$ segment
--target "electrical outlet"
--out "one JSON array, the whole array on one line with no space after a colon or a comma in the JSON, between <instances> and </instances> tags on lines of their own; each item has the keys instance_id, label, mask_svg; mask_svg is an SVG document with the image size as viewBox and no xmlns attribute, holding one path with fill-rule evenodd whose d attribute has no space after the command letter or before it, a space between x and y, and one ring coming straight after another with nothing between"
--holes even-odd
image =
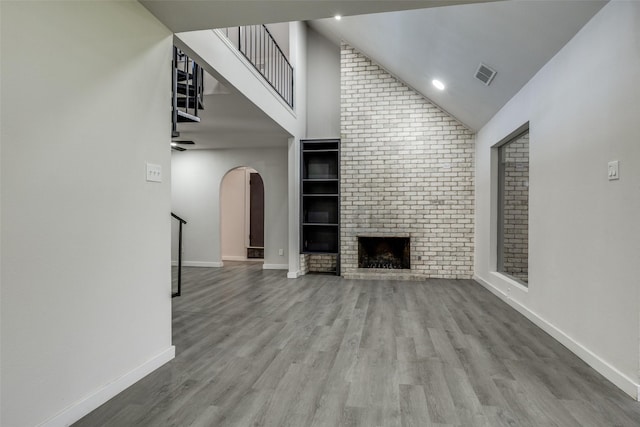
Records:
<instances>
[{"instance_id":1,"label":"electrical outlet","mask_svg":"<svg viewBox=\"0 0 640 427\"><path fill-rule=\"evenodd\" d=\"M284 256L284 251L282 248L278 250L279 257L280 256Z\"/></svg>"}]
</instances>

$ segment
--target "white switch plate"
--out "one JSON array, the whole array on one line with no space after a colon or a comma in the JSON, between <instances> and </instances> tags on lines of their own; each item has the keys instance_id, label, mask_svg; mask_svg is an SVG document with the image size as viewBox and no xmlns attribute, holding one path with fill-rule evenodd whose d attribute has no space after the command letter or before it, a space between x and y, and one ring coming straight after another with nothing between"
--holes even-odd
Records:
<instances>
[{"instance_id":1,"label":"white switch plate","mask_svg":"<svg viewBox=\"0 0 640 427\"><path fill-rule=\"evenodd\" d=\"M161 165L146 163L146 180L150 182L162 182L162 170Z\"/></svg>"},{"instance_id":2,"label":"white switch plate","mask_svg":"<svg viewBox=\"0 0 640 427\"><path fill-rule=\"evenodd\" d=\"M618 180L619 178L619 161L615 160L617 161L610 161L608 164L608 179L611 180Z\"/></svg>"},{"instance_id":3,"label":"white switch plate","mask_svg":"<svg viewBox=\"0 0 640 427\"><path fill-rule=\"evenodd\" d=\"M278 252L279 256L284 256L284 251L283 249L279 249Z\"/></svg>"}]
</instances>

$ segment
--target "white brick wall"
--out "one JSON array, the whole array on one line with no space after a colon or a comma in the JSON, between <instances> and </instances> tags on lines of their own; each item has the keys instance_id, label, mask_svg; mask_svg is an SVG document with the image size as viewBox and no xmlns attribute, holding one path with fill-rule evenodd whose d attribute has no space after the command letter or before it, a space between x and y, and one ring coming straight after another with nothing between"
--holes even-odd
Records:
<instances>
[{"instance_id":1,"label":"white brick wall","mask_svg":"<svg viewBox=\"0 0 640 427\"><path fill-rule=\"evenodd\" d=\"M357 235L382 236L411 236L411 273L405 270L375 271L376 276L390 275L405 278L471 278L473 273L474 215L474 140L472 132L445 112L395 78L348 45L343 45L341 55L341 268L344 277L362 277L369 273L358 269Z\"/></svg>"},{"instance_id":2,"label":"white brick wall","mask_svg":"<svg viewBox=\"0 0 640 427\"><path fill-rule=\"evenodd\" d=\"M336 261L337 259L336 255L326 254L308 254L308 272L312 273L315 272L334 272L336 267Z\"/></svg>"},{"instance_id":3,"label":"white brick wall","mask_svg":"<svg viewBox=\"0 0 640 427\"><path fill-rule=\"evenodd\" d=\"M309 273L316 273L335 272L337 257L336 255L328 254L300 254L300 271L302 275Z\"/></svg>"},{"instance_id":4,"label":"white brick wall","mask_svg":"<svg viewBox=\"0 0 640 427\"><path fill-rule=\"evenodd\" d=\"M504 153L504 160L503 235L503 271L525 282L528 282L528 210L529 190L528 186L529 180L529 132L503 147Z\"/></svg>"},{"instance_id":5,"label":"white brick wall","mask_svg":"<svg viewBox=\"0 0 640 427\"><path fill-rule=\"evenodd\" d=\"M305 254L300 254L300 274L303 275L307 274L309 272L309 268L308 261L309 255Z\"/></svg>"}]
</instances>

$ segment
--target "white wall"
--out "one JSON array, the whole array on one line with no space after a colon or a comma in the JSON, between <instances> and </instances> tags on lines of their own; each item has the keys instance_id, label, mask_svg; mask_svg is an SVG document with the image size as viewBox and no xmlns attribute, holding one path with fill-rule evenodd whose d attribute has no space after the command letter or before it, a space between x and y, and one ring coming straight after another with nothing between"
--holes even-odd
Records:
<instances>
[{"instance_id":1,"label":"white wall","mask_svg":"<svg viewBox=\"0 0 640 427\"><path fill-rule=\"evenodd\" d=\"M179 233L179 221L172 218L171 223L171 261L173 266L177 266L178 258ZM172 212L179 216L181 215L176 212Z\"/></svg>"},{"instance_id":2,"label":"white wall","mask_svg":"<svg viewBox=\"0 0 640 427\"><path fill-rule=\"evenodd\" d=\"M296 120L293 136L288 142L288 185L289 203L288 208L289 222L288 226L289 266L288 278L296 278L302 274L300 267L300 169L300 139L306 138L307 126L307 95L306 90L300 90L307 87L307 25L302 22L291 22L289 31L290 37L290 44L291 62L294 68L294 105Z\"/></svg>"},{"instance_id":3,"label":"white wall","mask_svg":"<svg viewBox=\"0 0 640 427\"><path fill-rule=\"evenodd\" d=\"M223 260L242 260L246 259L246 237L248 234L246 218L248 206L247 177L246 168L240 168L229 171L222 180L220 200L221 214L221 256Z\"/></svg>"},{"instance_id":4,"label":"white wall","mask_svg":"<svg viewBox=\"0 0 640 427\"><path fill-rule=\"evenodd\" d=\"M189 222L183 227L184 244L184 256L183 261L186 265L205 266L221 266L220 199L221 180L228 171L241 166L251 167L259 172L264 182L265 203L265 268L287 268L288 244L287 150L282 148L222 150L192 150L172 153L172 209ZM284 255L278 255L278 249L284 249Z\"/></svg>"},{"instance_id":5,"label":"white wall","mask_svg":"<svg viewBox=\"0 0 640 427\"><path fill-rule=\"evenodd\" d=\"M312 28L307 27L307 79L309 83L306 88L308 101L307 112L307 138L340 138L340 46L335 44Z\"/></svg>"},{"instance_id":6,"label":"white wall","mask_svg":"<svg viewBox=\"0 0 640 427\"><path fill-rule=\"evenodd\" d=\"M289 45L289 23L287 22L267 24L265 25L280 48L284 55L288 61L290 58Z\"/></svg>"},{"instance_id":7,"label":"white wall","mask_svg":"<svg viewBox=\"0 0 640 427\"><path fill-rule=\"evenodd\" d=\"M633 397L638 393L640 303L639 299L640 255L640 140L640 86L638 82L640 70L640 2L615 1L606 5L477 135L477 158L476 276L487 286L529 317ZM492 167L491 146L530 120L530 219L529 286L527 290L495 273L496 223L495 171ZM611 160L620 160L620 181L607 181L607 163Z\"/></svg>"},{"instance_id":8,"label":"white wall","mask_svg":"<svg viewBox=\"0 0 640 427\"><path fill-rule=\"evenodd\" d=\"M170 257L170 164L169 133L171 33L137 2L2 2L2 38L1 219L1 276L2 400L0 424L5 427L20 427L36 425L67 425L173 356L171 341ZM145 182L145 161L161 165L165 174L163 183Z\"/></svg>"}]
</instances>

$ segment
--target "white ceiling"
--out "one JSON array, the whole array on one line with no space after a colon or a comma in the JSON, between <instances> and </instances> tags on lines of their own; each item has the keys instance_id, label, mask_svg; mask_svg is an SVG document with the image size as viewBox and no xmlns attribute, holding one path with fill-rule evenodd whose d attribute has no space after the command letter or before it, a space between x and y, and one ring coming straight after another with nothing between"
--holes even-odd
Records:
<instances>
[{"instance_id":1,"label":"white ceiling","mask_svg":"<svg viewBox=\"0 0 640 427\"><path fill-rule=\"evenodd\" d=\"M286 147L288 142L289 134L279 126L268 116L242 95L234 91L205 95L204 100L205 109L199 112L201 123L179 123L178 128L181 136L175 140L195 140L196 146L183 145L188 149L212 149Z\"/></svg>"},{"instance_id":2,"label":"white ceiling","mask_svg":"<svg viewBox=\"0 0 640 427\"><path fill-rule=\"evenodd\" d=\"M607 1L541 1L525 0L465 5L347 17L341 20L325 19L311 22L311 26L337 43L342 39L365 54L393 74L457 118L473 130L478 130L546 64ZM498 71L490 86L486 86L473 77L481 61ZM445 82L446 91L439 91L431 83L434 78Z\"/></svg>"},{"instance_id":3,"label":"white ceiling","mask_svg":"<svg viewBox=\"0 0 640 427\"><path fill-rule=\"evenodd\" d=\"M493 1L497 0L206 0L139 0L143 5L171 30L175 33L180 32L254 24L299 21L332 17L337 14L344 16L433 7L447 5Z\"/></svg>"},{"instance_id":4,"label":"white ceiling","mask_svg":"<svg viewBox=\"0 0 640 427\"><path fill-rule=\"evenodd\" d=\"M309 21L312 27L337 43L343 39L474 130L481 128L547 61L551 59L606 2L598 0L522 0L487 2L480 0L342 0L215 0L205 1L183 0L141 0L142 4L174 32L248 24L326 18L338 13L345 16L340 22L332 18ZM272 146L285 146L289 135L243 96L233 92L207 96L201 124L180 124L181 138L196 140L196 148L218 148ZM473 77L480 61L492 67L499 73L488 88ZM434 77L444 81L448 88L440 93L430 83ZM396 12L377 13L391 10L401 10Z\"/></svg>"}]
</instances>

